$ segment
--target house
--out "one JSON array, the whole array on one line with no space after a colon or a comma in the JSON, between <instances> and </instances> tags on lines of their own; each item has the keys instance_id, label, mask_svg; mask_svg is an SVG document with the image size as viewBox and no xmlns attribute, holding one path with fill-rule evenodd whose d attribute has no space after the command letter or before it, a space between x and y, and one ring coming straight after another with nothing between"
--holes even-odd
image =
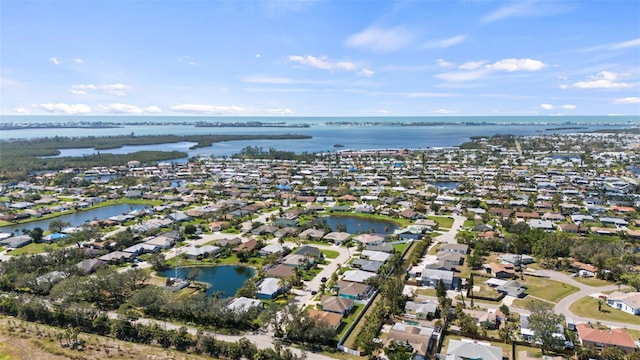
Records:
<instances>
[{"instance_id":1,"label":"house","mask_svg":"<svg viewBox=\"0 0 640 360\"><path fill-rule=\"evenodd\" d=\"M239 237L233 237L235 238L227 239L229 238L217 239L214 241L217 246L229 248L233 248L241 244L243 240Z\"/></svg>"},{"instance_id":2,"label":"house","mask_svg":"<svg viewBox=\"0 0 640 360\"><path fill-rule=\"evenodd\" d=\"M259 250L259 255L262 256L267 256L271 254L282 253L284 250L284 246L278 243L272 243L265 246Z\"/></svg>"},{"instance_id":3,"label":"house","mask_svg":"<svg viewBox=\"0 0 640 360\"><path fill-rule=\"evenodd\" d=\"M392 256L392 254L384 252L378 251L366 250L362 250L361 255L361 257L374 261L385 262Z\"/></svg>"},{"instance_id":4,"label":"house","mask_svg":"<svg viewBox=\"0 0 640 360\"><path fill-rule=\"evenodd\" d=\"M378 245L383 243L385 239L385 235L379 234L374 234L364 233L362 234L357 235L352 239L355 241L364 245L372 244L373 245Z\"/></svg>"},{"instance_id":5,"label":"house","mask_svg":"<svg viewBox=\"0 0 640 360\"><path fill-rule=\"evenodd\" d=\"M101 260L97 259L86 259L76 264L76 267L80 269L84 274L89 274L94 272L99 268L107 265L107 263Z\"/></svg>"},{"instance_id":6,"label":"house","mask_svg":"<svg viewBox=\"0 0 640 360\"><path fill-rule=\"evenodd\" d=\"M553 231L554 229L554 225L552 221L551 220L531 219L527 221L527 223L531 229L541 229L545 231Z\"/></svg>"},{"instance_id":7,"label":"house","mask_svg":"<svg viewBox=\"0 0 640 360\"><path fill-rule=\"evenodd\" d=\"M318 247L306 245L304 245L295 250L294 254L305 256L316 259L320 261L324 260L324 256Z\"/></svg>"},{"instance_id":8,"label":"house","mask_svg":"<svg viewBox=\"0 0 640 360\"><path fill-rule=\"evenodd\" d=\"M245 251L249 252L253 251L256 248L257 244L257 240L254 238L252 238L247 241L243 242L234 248L233 247L232 251L237 252Z\"/></svg>"},{"instance_id":9,"label":"house","mask_svg":"<svg viewBox=\"0 0 640 360\"><path fill-rule=\"evenodd\" d=\"M330 232L324 236L324 240L331 242L332 242L339 245L348 240L351 236L351 234L346 232Z\"/></svg>"},{"instance_id":10,"label":"house","mask_svg":"<svg viewBox=\"0 0 640 360\"><path fill-rule=\"evenodd\" d=\"M483 264L483 267L487 273L489 273L494 277L500 279L509 278L513 278L515 275L515 268L513 264L505 263L507 264L503 264L492 262L488 264Z\"/></svg>"},{"instance_id":11,"label":"house","mask_svg":"<svg viewBox=\"0 0 640 360\"><path fill-rule=\"evenodd\" d=\"M441 279L447 289L453 289L454 272L449 270L445 270L431 269L425 267L421 274L421 284L426 286L430 286L436 288Z\"/></svg>"},{"instance_id":12,"label":"house","mask_svg":"<svg viewBox=\"0 0 640 360\"><path fill-rule=\"evenodd\" d=\"M210 256L215 256L222 250L218 247L213 245L205 245L200 247L194 246L188 247L185 252L186 256L190 259L198 259Z\"/></svg>"},{"instance_id":13,"label":"house","mask_svg":"<svg viewBox=\"0 0 640 360\"><path fill-rule=\"evenodd\" d=\"M242 312L247 311L252 308L256 308L261 311L264 307L264 303L261 300L244 297L240 297L232 300L227 304L227 308L232 311L237 312Z\"/></svg>"},{"instance_id":14,"label":"house","mask_svg":"<svg viewBox=\"0 0 640 360\"><path fill-rule=\"evenodd\" d=\"M31 237L27 235L22 235L18 236L14 236L6 238L7 239L0 240L0 245L4 245L10 248L15 249L25 246L31 243L32 241Z\"/></svg>"},{"instance_id":15,"label":"house","mask_svg":"<svg viewBox=\"0 0 640 360\"><path fill-rule=\"evenodd\" d=\"M144 242L144 243L148 245L157 246L162 249L169 249L173 246L175 245L175 239L162 235L153 238Z\"/></svg>"},{"instance_id":16,"label":"house","mask_svg":"<svg viewBox=\"0 0 640 360\"><path fill-rule=\"evenodd\" d=\"M314 318L321 322L326 322L330 326L336 330L338 329L342 321L342 315L337 313L319 310L313 309L308 309L307 312L310 318Z\"/></svg>"},{"instance_id":17,"label":"house","mask_svg":"<svg viewBox=\"0 0 640 360\"><path fill-rule=\"evenodd\" d=\"M338 296L354 300L360 300L367 299L370 295L372 291L372 287L368 285L360 283L338 280L335 286L337 289Z\"/></svg>"},{"instance_id":18,"label":"house","mask_svg":"<svg viewBox=\"0 0 640 360\"><path fill-rule=\"evenodd\" d=\"M355 259L351 262L351 266L353 267L364 271L377 273L379 270L384 264L383 262L379 261L370 260L362 259Z\"/></svg>"},{"instance_id":19,"label":"house","mask_svg":"<svg viewBox=\"0 0 640 360\"><path fill-rule=\"evenodd\" d=\"M282 264L295 268L307 269L315 264L314 258L298 254L289 254L281 260Z\"/></svg>"},{"instance_id":20,"label":"house","mask_svg":"<svg viewBox=\"0 0 640 360\"><path fill-rule=\"evenodd\" d=\"M309 228L309 229L302 231L299 235L299 237L303 239L318 240L322 239L324 235L325 234L323 230L313 229L314 228Z\"/></svg>"},{"instance_id":21,"label":"house","mask_svg":"<svg viewBox=\"0 0 640 360\"><path fill-rule=\"evenodd\" d=\"M592 277L596 276L598 270L596 266L577 261L577 260L573 258L569 258L569 267L575 271L577 271L580 276L583 277Z\"/></svg>"},{"instance_id":22,"label":"house","mask_svg":"<svg viewBox=\"0 0 640 360\"><path fill-rule=\"evenodd\" d=\"M525 293L526 289L521 283L515 280L510 280L496 287L496 291L500 293L518 298L522 297Z\"/></svg>"},{"instance_id":23,"label":"house","mask_svg":"<svg viewBox=\"0 0 640 360\"><path fill-rule=\"evenodd\" d=\"M363 283L368 279L376 276L376 273L360 270L349 270L344 272L343 276L343 280L346 281L352 282Z\"/></svg>"},{"instance_id":24,"label":"house","mask_svg":"<svg viewBox=\"0 0 640 360\"><path fill-rule=\"evenodd\" d=\"M257 285L258 290L256 292L256 297L259 299L272 299L285 292L286 288L281 285L280 279L276 278L265 278L255 285Z\"/></svg>"},{"instance_id":25,"label":"house","mask_svg":"<svg viewBox=\"0 0 640 360\"><path fill-rule=\"evenodd\" d=\"M410 315L415 316L416 319L424 320L428 320L432 319L436 316L438 309L438 303L434 301L426 300L421 302L407 301L405 304L405 312Z\"/></svg>"},{"instance_id":26,"label":"house","mask_svg":"<svg viewBox=\"0 0 640 360\"><path fill-rule=\"evenodd\" d=\"M285 278L291 278L295 276L296 272L292 267L282 264L275 264L277 265L272 265L264 269L266 277Z\"/></svg>"},{"instance_id":27,"label":"house","mask_svg":"<svg viewBox=\"0 0 640 360\"><path fill-rule=\"evenodd\" d=\"M132 253L129 253L121 251L114 251L112 252L104 255L98 258L98 260L100 260L110 264L119 264L123 262L129 261L135 257L136 255Z\"/></svg>"},{"instance_id":28,"label":"house","mask_svg":"<svg viewBox=\"0 0 640 360\"><path fill-rule=\"evenodd\" d=\"M600 349L611 347L617 347L625 353L632 353L637 347L632 337L625 330L620 328L607 330L603 330L598 328L595 328L590 324L579 323L581 324L576 324L580 345L584 347L592 347Z\"/></svg>"},{"instance_id":29,"label":"house","mask_svg":"<svg viewBox=\"0 0 640 360\"><path fill-rule=\"evenodd\" d=\"M144 243L140 243L129 247L122 250L125 252L136 254L136 256L145 253L154 253L158 251L159 251L160 247L156 245L148 244Z\"/></svg>"},{"instance_id":30,"label":"house","mask_svg":"<svg viewBox=\"0 0 640 360\"><path fill-rule=\"evenodd\" d=\"M633 315L640 315L640 292L635 292L625 293L617 291L610 294L607 298L607 305Z\"/></svg>"},{"instance_id":31,"label":"house","mask_svg":"<svg viewBox=\"0 0 640 360\"><path fill-rule=\"evenodd\" d=\"M446 352L445 359L450 360L476 359L489 360L503 360L503 352L502 348L494 346L487 342L482 342L464 338L460 340L452 339L449 342Z\"/></svg>"},{"instance_id":32,"label":"house","mask_svg":"<svg viewBox=\"0 0 640 360\"><path fill-rule=\"evenodd\" d=\"M408 325L403 323L395 323L389 331L389 332L385 341L386 346L392 342L401 343L408 343L413 349L415 353L414 359L427 359L427 354L431 352L437 342L438 336L434 328L419 326Z\"/></svg>"},{"instance_id":33,"label":"house","mask_svg":"<svg viewBox=\"0 0 640 360\"><path fill-rule=\"evenodd\" d=\"M344 316L348 315L352 310L355 302L351 299L335 296L323 296L321 302L321 306L324 311L332 312L340 314Z\"/></svg>"},{"instance_id":34,"label":"house","mask_svg":"<svg viewBox=\"0 0 640 360\"><path fill-rule=\"evenodd\" d=\"M442 244L439 249L438 252L446 253L448 252L453 253L457 253L462 255L466 255L468 251L468 245L464 244L457 244L445 243L447 244Z\"/></svg>"}]
</instances>

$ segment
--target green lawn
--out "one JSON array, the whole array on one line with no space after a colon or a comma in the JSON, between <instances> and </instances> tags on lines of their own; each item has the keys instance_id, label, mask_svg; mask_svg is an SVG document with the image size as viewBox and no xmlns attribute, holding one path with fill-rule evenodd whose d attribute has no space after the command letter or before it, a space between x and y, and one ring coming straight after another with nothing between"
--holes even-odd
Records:
<instances>
[{"instance_id":1,"label":"green lawn","mask_svg":"<svg viewBox=\"0 0 640 360\"><path fill-rule=\"evenodd\" d=\"M431 296L436 296L436 289L426 288L420 288L416 290L416 294L418 295Z\"/></svg>"},{"instance_id":2,"label":"green lawn","mask_svg":"<svg viewBox=\"0 0 640 360\"><path fill-rule=\"evenodd\" d=\"M338 327L338 332L336 338L336 339L340 339L355 320L358 315L362 310L364 308L364 304L354 304L352 311L349 313L347 317L343 318L342 322L339 328Z\"/></svg>"},{"instance_id":3,"label":"green lawn","mask_svg":"<svg viewBox=\"0 0 640 360\"><path fill-rule=\"evenodd\" d=\"M427 216L427 219L429 219L433 220L438 224L439 228L451 228L453 224L454 220L450 217L438 216Z\"/></svg>"},{"instance_id":4,"label":"green lawn","mask_svg":"<svg viewBox=\"0 0 640 360\"><path fill-rule=\"evenodd\" d=\"M334 259L336 258L341 254L337 251L333 250L321 250L321 251L325 258Z\"/></svg>"},{"instance_id":5,"label":"green lawn","mask_svg":"<svg viewBox=\"0 0 640 360\"><path fill-rule=\"evenodd\" d=\"M601 307L602 311L598 311L598 299L587 296L582 298L574 303L568 309L576 315L599 320L617 322L632 324L640 324L640 316L636 315L632 315L610 307L603 303Z\"/></svg>"},{"instance_id":6,"label":"green lawn","mask_svg":"<svg viewBox=\"0 0 640 360\"><path fill-rule=\"evenodd\" d=\"M607 281L602 279L598 279L594 277L593 278L575 277L574 280L581 283L589 286L598 287L612 285L613 283Z\"/></svg>"},{"instance_id":7,"label":"green lawn","mask_svg":"<svg viewBox=\"0 0 640 360\"><path fill-rule=\"evenodd\" d=\"M409 242L404 242L406 243L402 243L394 244L393 247L396 252L402 254L408 248L410 244Z\"/></svg>"},{"instance_id":8,"label":"green lawn","mask_svg":"<svg viewBox=\"0 0 640 360\"><path fill-rule=\"evenodd\" d=\"M39 254L44 253L61 248L62 247L54 243L53 244L39 243L32 243L17 249L12 250L9 254L15 256L29 254Z\"/></svg>"},{"instance_id":9,"label":"green lawn","mask_svg":"<svg viewBox=\"0 0 640 360\"><path fill-rule=\"evenodd\" d=\"M525 276L524 284L527 289L527 294L533 296L553 302L557 302L561 299L571 294L580 291L577 287L549 279L530 276Z\"/></svg>"},{"instance_id":10,"label":"green lawn","mask_svg":"<svg viewBox=\"0 0 640 360\"><path fill-rule=\"evenodd\" d=\"M473 228L475 224L474 220L470 220L468 219L464 221L463 226L463 227L468 228Z\"/></svg>"}]
</instances>

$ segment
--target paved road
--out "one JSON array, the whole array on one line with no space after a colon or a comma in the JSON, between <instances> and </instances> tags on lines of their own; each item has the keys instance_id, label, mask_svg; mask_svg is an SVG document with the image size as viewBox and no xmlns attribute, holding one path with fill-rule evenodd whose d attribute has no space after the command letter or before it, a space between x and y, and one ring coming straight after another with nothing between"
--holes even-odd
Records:
<instances>
[{"instance_id":1,"label":"paved road","mask_svg":"<svg viewBox=\"0 0 640 360\"><path fill-rule=\"evenodd\" d=\"M584 297L605 291L618 290L618 285L612 285L597 287L586 285L577 281L572 277L562 273L550 270L537 270L538 274L560 282L578 287L579 291L568 296L562 299L555 305L554 310L557 313L563 314L567 317L572 317L575 322L599 322L610 327L631 329L636 330L640 330L640 317L637 324L630 324L593 319L576 315L569 310L570 305ZM629 288L626 286L621 286L621 289ZM602 306L607 307L607 305Z\"/></svg>"},{"instance_id":2,"label":"paved road","mask_svg":"<svg viewBox=\"0 0 640 360\"><path fill-rule=\"evenodd\" d=\"M442 243L449 243L453 244L457 243L456 236L461 229L466 219L464 216L453 215L454 222L451 228L446 232L440 235L435 238L436 241Z\"/></svg>"}]
</instances>

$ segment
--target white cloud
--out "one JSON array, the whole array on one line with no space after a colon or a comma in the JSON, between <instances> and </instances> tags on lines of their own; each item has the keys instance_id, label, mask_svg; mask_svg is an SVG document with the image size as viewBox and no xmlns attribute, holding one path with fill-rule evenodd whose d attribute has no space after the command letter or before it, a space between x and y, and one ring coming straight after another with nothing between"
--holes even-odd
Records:
<instances>
[{"instance_id":1,"label":"white cloud","mask_svg":"<svg viewBox=\"0 0 640 360\"><path fill-rule=\"evenodd\" d=\"M561 87L559 88L564 90L568 88L569 86L566 84L562 84L558 86Z\"/></svg>"},{"instance_id":2,"label":"white cloud","mask_svg":"<svg viewBox=\"0 0 640 360\"><path fill-rule=\"evenodd\" d=\"M527 71L536 71L540 70L546 66L542 61L538 60L525 58L523 59L508 58L493 63L487 64L481 61L473 61L467 62L458 67L461 71L446 72L436 75L437 78L447 81L456 82L473 81L484 77L492 72L498 72L502 71L506 72Z\"/></svg>"},{"instance_id":3,"label":"white cloud","mask_svg":"<svg viewBox=\"0 0 640 360\"><path fill-rule=\"evenodd\" d=\"M443 59L435 59L436 63L439 67L448 68L454 67L455 65L454 63L447 61Z\"/></svg>"},{"instance_id":4,"label":"white cloud","mask_svg":"<svg viewBox=\"0 0 640 360\"><path fill-rule=\"evenodd\" d=\"M177 105L170 108L173 111L177 112L193 114L224 115L242 115L248 113L247 109L236 105L224 106L201 104L184 104L182 105Z\"/></svg>"},{"instance_id":5,"label":"white cloud","mask_svg":"<svg viewBox=\"0 0 640 360\"><path fill-rule=\"evenodd\" d=\"M459 66L459 69L466 70L473 70L477 69L482 68L485 62L483 61L469 61L471 62L467 62Z\"/></svg>"},{"instance_id":6,"label":"white cloud","mask_svg":"<svg viewBox=\"0 0 640 360\"><path fill-rule=\"evenodd\" d=\"M623 98L617 99L614 100L614 104L640 104L640 97L627 97Z\"/></svg>"},{"instance_id":7,"label":"white cloud","mask_svg":"<svg viewBox=\"0 0 640 360\"><path fill-rule=\"evenodd\" d=\"M155 106L149 106L144 108L144 111L148 113L161 113L162 111L159 107Z\"/></svg>"},{"instance_id":8,"label":"white cloud","mask_svg":"<svg viewBox=\"0 0 640 360\"><path fill-rule=\"evenodd\" d=\"M106 92L108 94L115 96L126 96L129 91L131 91L132 87L128 85L124 84L110 84L104 85L84 84L79 85L73 85L70 93L77 95L82 95L86 94L88 90L94 91L99 90Z\"/></svg>"},{"instance_id":9,"label":"white cloud","mask_svg":"<svg viewBox=\"0 0 640 360\"><path fill-rule=\"evenodd\" d=\"M366 77L370 77L374 75L376 73L373 70L365 68L363 68L359 73L358 71L358 75Z\"/></svg>"},{"instance_id":10,"label":"white cloud","mask_svg":"<svg viewBox=\"0 0 640 360\"><path fill-rule=\"evenodd\" d=\"M432 113L437 114L445 115L450 114L455 114L458 112L454 110L443 109L440 109L432 111Z\"/></svg>"},{"instance_id":11,"label":"white cloud","mask_svg":"<svg viewBox=\"0 0 640 360\"><path fill-rule=\"evenodd\" d=\"M486 24L514 17L524 17L547 16L560 14L571 10L572 7L562 2L544 1L514 1L512 2L508 2L508 5L499 8L488 14L481 19L481 23Z\"/></svg>"},{"instance_id":12,"label":"white cloud","mask_svg":"<svg viewBox=\"0 0 640 360\"><path fill-rule=\"evenodd\" d=\"M486 76L488 72L483 69L478 70L470 71L448 72L435 75L439 79L452 82L458 82L471 81L475 80L480 79Z\"/></svg>"},{"instance_id":13,"label":"white cloud","mask_svg":"<svg viewBox=\"0 0 640 360\"><path fill-rule=\"evenodd\" d=\"M546 110L550 110L554 109L554 105L550 104L541 104L540 107Z\"/></svg>"},{"instance_id":14,"label":"white cloud","mask_svg":"<svg viewBox=\"0 0 640 360\"><path fill-rule=\"evenodd\" d=\"M345 40L345 45L349 47L360 48L370 50L376 52L393 52L407 47L414 43L415 39L415 34L407 29L403 27L383 28L374 26L352 35Z\"/></svg>"},{"instance_id":15,"label":"white cloud","mask_svg":"<svg viewBox=\"0 0 640 360\"><path fill-rule=\"evenodd\" d=\"M265 111L269 114L274 115L292 115L294 111L288 108L273 108L272 109L268 109Z\"/></svg>"},{"instance_id":16,"label":"white cloud","mask_svg":"<svg viewBox=\"0 0 640 360\"><path fill-rule=\"evenodd\" d=\"M618 76L617 74L612 72L606 71L602 71L597 74L589 77L589 80L574 83L573 86L577 88L584 89L613 89L628 88L632 86L631 84L622 82L617 82Z\"/></svg>"},{"instance_id":17,"label":"white cloud","mask_svg":"<svg viewBox=\"0 0 640 360\"><path fill-rule=\"evenodd\" d=\"M462 42L466 39L466 35L459 35L448 38L442 39L427 42L422 45L423 48L428 49L436 49L447 48L453 46Z\"/></svg>"},{"instance_id":18,"label":"white cloud","mask_svg":"<svg viewBox=\"0 0 640 360\"><path fill-rule=\"evenodd\" d=\"M528 6L523 2L521 3L516 3L505 6L493 11L482 18L482 23L489 23L508 18L515 16L519 16L526 12Z\"/></svg>"},{"instance_id":19,"label":"white cloud","mask_svg":"<svg viewBox=\"0 0 640 360\"><path fill-rule=\"evenodd\" d=\"M84 64L84 60L80 58L76 58L72 61L74 61L74 63L79 64Z\"/></svg>"},{"instance_id":20,"label":"white cloud","mask_svg":"<svg viewBox=\"0 0 640 360\"><path fill-rule=\"evenodd\" d=\"M386 115L391 113L391 111L384 109L379 109L375 111L375 112L379 114Z\"/></svg>"},{"instance_id":21,"label":"white cloud","mask_svg":"<svg viewBox=\"0 0 640 360\"><path fill-rule=\"evenodd\" d=\"M258 53L254 56L257 58L261 58L263 56L259 53Z\"/></svg>"},{"instance_id":22,"label":"white cloud","mask_svg":"<svg viewBox=\"0 0 640 360\"><path fill-rule=\"evenodd\" d=\"M572 110L576 109L576 105L570 104L569 104L562 105L562 108L568 110Z\"/></svg>"},{"instance_id":23,"label":"white cloud","mask_svg":"<svg viewBox=\"0 0 640 360\"><path fill-rule=\"evenodd\" d=\"M640 46L640 38L636 38L631 40L614 44L611 44L611 48L614 49L623 49L627 48Z\"/></svg>"},{"instance_id":24,"label":"white cloud","mask_svg":"<svg viewBox=\"0 0 640 360\"><path fill-rule=\"evenodd\" d=\"M61 63L60 62L56 57L52 57L48 60L52 63L57 66Z\"/></svg>"},{"instance_id":25,"label":"white cloud","mask_svg":"<svg viewBox=\"0 0 640 360\"><path fill-rule=\"evenodd\" d=\"M70 115L75 115L86 114L91 112L91 107L85 104L81 104L51 103L46 103L44 104L37 104L33 105L33 106L42 110L49 113L60 113Z\"/></svg>"},{"instance_id":26,"label":"white cloud","mask_svg":"<svg viewBox=\"0 0 640 360\"><path fill-rule=\"evenodd\" d=\"M304 65L324 70L328 70L332 71L334 70L353 71L357 70L357 66L354 63L346 61L333 61L329 60L326 56L317 57L310 55L304 56L292 55L288 57L290 61L298 63Z\"/></svg>"},{"instance_id":27,"label":"white cloud","mask_svg":"<svg viewBox=\"0 0 640 360\"><path fill-rule=\"evenodd\" d=\"M246 82L250 83L269 84L291 84L295 82L292 79L283 77L256 76L255 76L250 76L243 79Z\"/></svg>"},{"instance_id":28,"label":"white cloud","mask_svg":"<svg viewBox=\"0 0 640 360\"><path fill-rule=\"evenodd\" d=\"M19 114L26 114L28 113L28 109L22 106L18 106L20 107L16 107L12 108L12 111Z\"/></svg>"},{"instance_id":29,"label":"white cloud","mask_svg":"<svg viewBox=\"0 0 640 360\"><path fill-rule=\"evenodd\" d=\"M485 67L490 70L501 70L509 72L518 71L536 71L540 70L546 66L542 61L531 59L520 59L510 58L495 62L495 63L486 65Z\"/></svg>"},{"instance_id":30,"label":"white cloud","mask_svg":"<svg viewBox=\"0 0 640 360\"><path fill-rule=\"evenodd\" d=\"M141 108L137 106L119 103L113 103L105 105L98 105L98 109L103 112L114 114L140 114L144 112Z\"/></svg>"}]
</instances>

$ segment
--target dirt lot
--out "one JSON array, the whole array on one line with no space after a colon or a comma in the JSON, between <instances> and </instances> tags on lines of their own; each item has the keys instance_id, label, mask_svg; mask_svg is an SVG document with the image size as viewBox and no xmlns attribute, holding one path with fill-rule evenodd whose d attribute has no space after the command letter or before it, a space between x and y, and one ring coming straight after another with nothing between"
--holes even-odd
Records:
<instances>
[{"instance_id":1,"label":"dirt lot","mask_svg":"<svg viewBox=\"0 0 640 360\"><path fill-rule=\"evenodd\" d=\"M38 324L25 322L12 318L0 317L0 360L64 360L71 359L75 360L106 359L180 360L191 360L212 359L208 357L186 354L153 346L149 346L130 343L106 337L84 334L78 337L86 342L83 350L74 350L65 346L66 340L59 340L57 335L64 330Z\"/></svg>"}]
</instances>

